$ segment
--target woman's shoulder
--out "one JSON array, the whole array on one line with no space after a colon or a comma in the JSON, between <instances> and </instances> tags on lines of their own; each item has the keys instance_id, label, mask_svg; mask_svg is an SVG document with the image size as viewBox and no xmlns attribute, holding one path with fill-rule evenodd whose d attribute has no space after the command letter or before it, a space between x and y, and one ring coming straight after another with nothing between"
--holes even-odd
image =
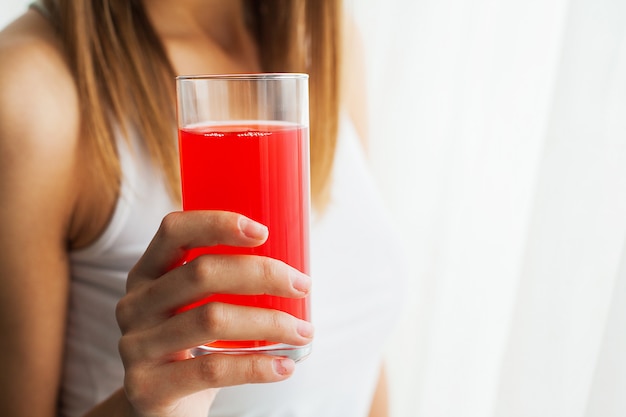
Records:
<instances>
[{"instance_id":1,"label":"woman's shoulder","mask_svg":"<svg viewBox=\"0 0 626 417\"><path fill-rule=\"evenodd\" d=\"M23 14L0 31L0 49L3 57L8 57L0 62L0 66L4 69L12 67L30 71L39 70L68 70L62 45L58 36L50 22L39 13L31 9ZM17 66L26 62L44 64L43 66L26 68Z\"/></svg>"},{"instance_id":2,"label":"woman's shoulder","mask_svg":"<svg viewBox=\"0 0 626 417\"><path fill-rule=\"evenodd\" d=\"M40 14L31 10L24 14L0 32L0 120L0 146L7 147L6 141L16 137L20 137L20 146L36 145L40 149L47 149L46 143L53 139L65 138L63 142L56 139L54 145L57 151L64 141L73 148L79 123L78 116L78 102L75 84L61 43L52 27Z\"/></svg>"},{"instance_id":3,"label":"woman's shoulder","mask_svg":"<svg viewBox=\"0 0 626 417\"><path fill-rule=\"evenodd\" d=\"M4 229L7 224L25 224L30 221L33 234L50 235L48 228L55 223L66 225L71 217L76 191L76 168L78 159L79 109L76 89L60 43L51 27L43 17L31 10L0 32L0 121L0 198L3 202L0 219ZM48 224L40 227L33 225L32 219L38 219L37 224ZM64 238L59 231L56 241Z\"/></svg>"},{"instance_id":4,"label":"woman's shoulder","mask_svg":"<svg viewBox=\"0 0 626 417\"><path fill-rule=\"evenodd\" d=\"M38 13L31 10L24 14L0 32L0 109L0 126L9 127L20 126L20 130L60 128L78 123L78 103L75 85L62 45L51 25Z\"/></svg>"}]
</instances>

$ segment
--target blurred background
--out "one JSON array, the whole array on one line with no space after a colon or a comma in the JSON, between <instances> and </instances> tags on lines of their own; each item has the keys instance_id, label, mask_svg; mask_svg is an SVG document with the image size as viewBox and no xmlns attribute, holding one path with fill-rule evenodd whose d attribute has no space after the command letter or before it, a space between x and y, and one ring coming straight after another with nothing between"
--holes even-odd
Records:
<instances>
[{"instance_id":1,"label":"blurred background","mask_svg":"<svg viewBox=\"0 0 626 417\"><path fill-rule=\"evenodd\" d=\"M391 389L392 417L622 417L626 415L626 137L626 2L622 0L346 0L346 9L360 29L365 47L365 75L369 97L371 165L405 246L410 270L406 307L389 343L387 357ZM1 0L0 27L26 8L28 0Z\"/></svg>"}]
</instances>

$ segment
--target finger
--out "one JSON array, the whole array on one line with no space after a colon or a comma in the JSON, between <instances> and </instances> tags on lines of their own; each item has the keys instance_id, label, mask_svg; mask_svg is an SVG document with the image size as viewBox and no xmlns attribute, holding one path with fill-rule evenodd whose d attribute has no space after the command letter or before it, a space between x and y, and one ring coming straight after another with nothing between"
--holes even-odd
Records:
<instances>
[{"instance_id":1,"label":"finger","mask_svg":"<svg viewBox=\"0 0 626 417\"><path fill-rule=\"evenodd\" d=\"M309 293L311 286L310 277L281 261L267 257L240 255L203 255L183 266L172 270L150 285L139 290L137 294L137 307L140 298L145 300L142 313L148 316L168 316L180 308L192 304L213 294L229 294L252 295L265 294L291 298L301 298Z\"/></svg>"},{"instance_id":2,"label":"finger","mask_svg":"<svg viewBox=\"0 0 626 417\"><path fill-rule=\"evenodd\" d=\"M123 336L124 340L120 341L120 348L126 361L141 360L154 360L218 340L266 340L270 342L301 346L311 343L314 331L312 324L282 311L212 302L187 311L146 330Z\"/></svg>"},{"instance_id":3,"label":"finger","mask_svg":"<svg viewBox=\"0 0 626 417\"><path fill-rule=\"evenodd\" d=\"M135 289L120 300L116 309L116 316L120 327L124 333L130 328L144 328L151 327L167 319L182 308L193 304L214 294L236 294L245 295L266 294L289 298L302 298L309 293L311 286L311 278L283 262L271 258L245 255L204 255L181 267L173 269L157 280L153 280Z\"/></svg>"},{"instance_id":4,"label":"finger","mask_svg":"<svg viewBox=\"0 0 626 417\"><path fill-rule=\"evenodd\" d=\"M167 363L157 368L150 366L145 369L140 367L132 369L126 372L125 381L125 393L132 404L153 404L157 402L164 405L176 403L180 398L211 388L224 387L252 383L265 383L282 381L292 375L295 369L295 364L291 359L281 358L260 354L239 355L217 354L211 354L192 359Z\"/></svg>"},{"instance_id":5,"label":"finger","mask_svg":"<svg viewBox=\"0 0 626 417\"><path fill-rule=\"evenodd\" d=\"M268 231L266 227L240 214L223 211L189 211L169 213L163 220L158 230L144 254L132 270L127 283L127 289L143 279L152 279L161 275L182 259L186 251L192 248L222 244L233 246L252 247L260 245L267 239Z\"/></svg>"}]
</instances>

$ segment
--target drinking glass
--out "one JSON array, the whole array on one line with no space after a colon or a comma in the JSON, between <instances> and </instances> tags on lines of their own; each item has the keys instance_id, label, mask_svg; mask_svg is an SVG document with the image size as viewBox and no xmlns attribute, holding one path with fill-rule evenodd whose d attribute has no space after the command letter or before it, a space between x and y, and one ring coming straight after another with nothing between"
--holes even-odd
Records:
<instances>
[{"instance_id":1,"label":"drinking glass","mask_svg":"<svg viewBox=\"0 0 626 417\"><path fill-rule=\"evenodd\" d=\"M270 236L263 245L253 248L232 247L223 245L191 249L183 261L189 261L201 254L248 254L265 256L281 260L304 273L309 275L309 227L310 205L308 74L279 73L193 76L180 76L176 78L177 96L177 107L183 210L223 210L240 213L268 227ZM291 299L267 295L245 295L215 294L187 307L191 308L207 302L221 302L280 310L304 320L310 320L309 298ZM218 352L238 353L261 352L290 357L298 362L309 354L311 346L291 346L267 340L249 340L245 341L219 340L197 348L195 354Z\"/></svg>"}]
</instances>

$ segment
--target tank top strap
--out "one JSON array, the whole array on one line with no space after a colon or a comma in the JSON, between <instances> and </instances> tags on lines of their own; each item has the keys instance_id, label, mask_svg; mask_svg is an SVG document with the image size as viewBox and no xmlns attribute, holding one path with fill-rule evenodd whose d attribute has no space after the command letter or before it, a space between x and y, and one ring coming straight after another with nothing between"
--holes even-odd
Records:
<instances>
[{"instance_id":1,"label":"tank top strap","mask_svg":"<svg viewBox=\"0 0 626 417\"><path fill-rule=\"evenodd\" d=\"M34 10L38 12L44 17L49 20L52 18L50 10L47 7L42 0L34 0L29 4L29 8Z\"/></svg>"}]
</instances>

